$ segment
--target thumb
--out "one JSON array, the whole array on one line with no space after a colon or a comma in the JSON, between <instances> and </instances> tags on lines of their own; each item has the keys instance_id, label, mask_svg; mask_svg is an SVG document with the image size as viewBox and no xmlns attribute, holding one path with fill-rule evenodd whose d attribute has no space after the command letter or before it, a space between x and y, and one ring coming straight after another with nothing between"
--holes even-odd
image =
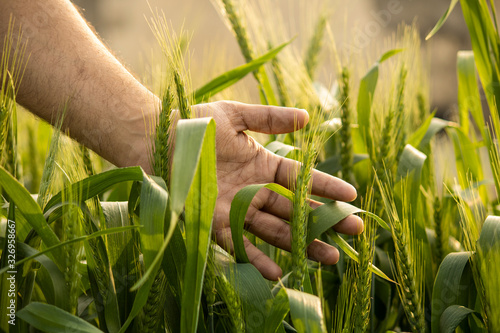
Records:
<instances>
[{"instance_id":1,"label":"thumb","mask_svg":"<svg viewBox=\"0 0 500 333\"><path fill-rule=\"evenodd\" d=\"M275 134L288 133L303 128L309 120L309 116L306 110L301 109L273 106L255 105L233 102L233 112L237 114L239 120L234 123L235 129L239 132L246 130L269 134Z\"/></svg>"}]
</instances>

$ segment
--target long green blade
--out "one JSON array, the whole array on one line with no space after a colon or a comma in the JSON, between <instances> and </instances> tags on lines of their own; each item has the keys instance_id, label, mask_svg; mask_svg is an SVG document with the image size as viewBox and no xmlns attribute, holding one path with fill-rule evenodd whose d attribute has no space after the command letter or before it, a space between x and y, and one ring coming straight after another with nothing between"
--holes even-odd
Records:
<instances>
[{"instance_id":1,"label":"long green blade","mask_svg":"<svg viewBox=\"0 0 500 333\"><path fill-rule=\"evenodd\" d=\"M290 313L295 329L300 333L304 332L305 333L327 333L326 326L324 321L320 297L295 290L290 289L286 289L287 294L290 306Z\"/></svg>"},{"instance_id":2,"label":"long green blade","mask_svg":"<svg viewBox=\"0 0 500 333\"><path fill-rule=\"evenodd\" d=\"M266 188L277 193L278 194L283 196L290 200L293 198L293 193L287 189L277 184L271 183L269 184L258 184L246 186L236 194L231 204L230 215L230 224L234 250L235 257L238 262L246 263L250 262L247 256L243 240L243 234L245 218L252 200L259 190Z\"/></svg>"},{"instance_id":3,"label":"long green blade","mask_svg":"<svg viewBox=\"0 0 500 333\"><path fill-rule=\"evenodd\" d=\"M85 241L99 237L104 235L122 232L128 231L132 229L136 229L141 226L125 226L121 227L107 229L96 232L91 234L92 235L77 237L69 240L55 245L47 248L42 251L37 251L34 249L32 250L37 252L30 255L30 256L16 262L15 266L22 264L30 260L36 259L38 257L55 251L65 246L75 243ZM5 267L0 270L0 275L4 273L8 270L8 267Z\"/></svg>"},{"instance_id":4,"label":"long green blade","mask_svg":"<svg viewBox=\"0 0 500 333\"><path fill-rule=\"evenodd\" d=\"M464 306L456 305L450 305L443 313L440 322L440 332L445 333L451 333L455 332L457 327L470 315L475 311Z\"/></svg>"},{"instance_id":5,"label":"long green blade","mask_svg":"<svg viewBox=\"0 0 500 333\"><path fill-rule=\"evenodd\" d=\"M102 331L85 321L55 306L36 302L32 302L19 311L16 315L20 318L36 328L45 332L60 333L66 333L70 331L77 333L102 333Z\"/></svg>"},{"instance_id":6,"label":"long green blade","mask_svg":"<svg viewBox=\"0 0 500 333\"><path fill-rule=\"evenodd\" d=\"M71 198L80 198L80 201L84 201L102 193L114 185L126 181L143 181L144 173L140 167L125 167L127 168L114 169L95 175L93 175L83 180L72 184L63 191L72 191ZM51 208L62 201L62 190L61 192L52 197L51 199L44 208L44 214Z\"/></svg>"},{"instance_id":7,"label":"long green blade","mask_svg":"<svg viewBox=\"0 0 500 333\"><path fill-rule=\"evenodd\" d=\"M331 229L326 232L332 239L344 252L350 258L359 264L359 255L357 251L353 248L351 246L345 239L340 236L332 229ZM377 267L371 263L369 265L369 269L374 273L380 277L390 282L397 283L391 279L383 272Z\"/></svg>"},{"instance_id":8,"label":"long green blade","mask_svg":"<svg viewBox=\"0 0 500 333\"><path fill-rule=\"evenodd\" d=\"M436 24L429 34L425 37L426 40L430 39L433 35L437 33L442 26L446 21L448 17L449 17L458 1L459 0L451 0L450 4L447 10L446 11Z\"/></svg>"},{"instance_id":9,"label":"long green blade","mask_svg":"<svg viewBox=\"0 0 500 333\"><path fill-rule=\"evenodd\" d=\"M265 54L243 65L237 67L217 77L198 89L193 93L196 103L199 103L209 99L212 96L236 83L248 74L255 71L264 64L276 57L278 53L291 42L286 42L271 50Z\"/></svg>"},{"instance_id":10,"label":"long green blade","mask_svg":"<svg viewBox=\"0 0 500 333\"><path fill-rule=\"evenodd\" d=\"M60 242L57 236L47 223L40 208L26 189L2 167L0 167L0 185L5 193L10 197L11 201L19 210L24 216L26 220L41 238L45 245L49 247L58 245ZM59 251L55 251L54 256L59 255Z\"/></svg>"},{"instance_id":11,"label":"long green blade","mask_svg":"<svg viewBox=\"0 0 500 333\"><path fill-rule=\"evenodd\" d=\"M440 332L440 325L441 317L445 309L451 305L460 303L460 295L469 291L463 288L461 281L465 271L469 268L467 265L471 257L471 252L460 252L458 253L451 253L445 257L439 268L434 284L432 296L432 311L431 322L432 332Z\"/></svg>"},{"instance_id":12,"label":"long green blade","mask_svg":"<svg viewBox=\"0 0 500 333\"><path fill-rule=\"evenodd\" d=\"M369 70L361 80L359 90L357 103L358 125L359 123L360 132L370 148L370 135L371 109L375 91L377 84L380 64L403 50L399 49L395 49L385 52L380 58Z\"/></svg>"},{"instance_id":13,"label":"long green blade","mask_svg":"<svg viewBox=\"0 0 500 333\"><path fill-rule=\"evenodd\" d=\"M197 147L196 150L202 150L195 175L192 182L191 188L186 200L185 217L185 224L187 259L184 277L182 300L181 325L181 332L196 332L199 316L199 312L203 282L211 236L212 221L218 192L217 187L215 143L215 122L212 120L207 123L200 123L199 126L205 126L205 136L202 142L202 147Z\"/></svg>"}]
</instances>

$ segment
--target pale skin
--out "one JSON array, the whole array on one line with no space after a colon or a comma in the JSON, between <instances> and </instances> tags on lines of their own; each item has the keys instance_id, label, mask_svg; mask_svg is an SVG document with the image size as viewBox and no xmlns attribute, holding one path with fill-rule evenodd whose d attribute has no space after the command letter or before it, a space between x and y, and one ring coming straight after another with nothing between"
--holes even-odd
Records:
<instances>
[{"instance_id":1,"label":"pale skin","mask_svg":"<svg viewBox=\"0 0 500 333\"><path fill-rule=\"evenodd\" d=\"M6 35L10 14L15 18L16 28L21 26L30 56L24 77L17 96L17 101L39 117L53 123L57 120L57 113L67 101L67 109L64 126L74 138L117 166L141 165L146 172L150 172L148 143L151 130L144 125L157 118L159 110L159 99L130 74L95 35L71 3L66 0L1 0L0 5L0 41ZM221 101L193 106L193 112L197 117L210 116L214 118L217 128L216 141L218 193L213 226L214 237L218 244L232 251L229 223L229 211L231 202L236 192L247 185L274 182L290 188L289 179L296 171L298 164L293 161L270 153L243 131L249 130L270 134L287 133L303 127L309 120L306 110L245 104L235 102ZM289 225L282 219L289 220L291 208L289 201L268 190L257 193L245 221L247 230L273 245L290 251L291 234ZM312 186L312 194L336 200L351 201L356 198L355 188L342 180L314 170ZM245 238L246 251L251 262L267 279L276 280L282 275L281 268ZM317 240L308 246L308 257L326 264L335 264L338 260L340 252L334 247ZM359 217L352 215L337 224L334 230L347 234L359 234L363 229L363 222ZM321 204L311 200L311 207L316 207Z\"/></svg>"}]
</instances>

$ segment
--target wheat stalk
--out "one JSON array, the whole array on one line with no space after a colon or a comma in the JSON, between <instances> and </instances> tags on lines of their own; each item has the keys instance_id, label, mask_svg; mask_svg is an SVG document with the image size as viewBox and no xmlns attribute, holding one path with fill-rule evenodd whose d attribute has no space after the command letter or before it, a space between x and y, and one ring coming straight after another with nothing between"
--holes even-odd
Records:
<instances>
[{"instance_id":1,"label":"wheat stalk","mask_svg":"<svg viewBox=\"0 0 500 333\"><path fill-rule=\"evenodd\" d=\"M349 261L347 267L343 276L335 307L335 324L333 332L338 333L352 333L354 330L354 304L353 299L356 299L355 291L352 287L355 283L353 262Z\"/></svg>"},{"instance_id":2,"label":"wheat stalk","mask_svg":"<svg viewBox=\"0 0 500 333\"><path fill-rule=\"evenodd\" d=\"M370 320L371 299L372 273L369 268L373 261L375 246L374 242L376 229L375 225L372 219L368 218L365 221L365 230L358 238L357 244L359 249L359 263L355 268L355 285L356 292L354 309L353 311L356 315L354 319L354 333L362 333L367 332ZM372 203L372 190L368 190L367 196L365 198L366 202L365 206L365 210L370 211Z\"/></svg>"},{"instance_id":3,"label":"wheat stalk","mask_svg":"<svg viewBox=\"0 0 500 333\"><path fill-rule=\"evenodd\" d=\"M397 149L396 161L398 160L403 150L405 145L407 132L404 125L405 109L404 99L406 79L408 73L404 65L402 65L400 71L397 94L396 99L396 105L395 122L398 126L396 127L395 136L395 142Z\"/></svg>"},{"instance_id":4,"label":"wheat stalk","mask_svg":"<svg viewBox=\"0 0 500 333\"><path fill-rule=\"evenodd\" d=\"M280 100L280 104L283 106L291 107L292 105L287 86L286 86L283 74L283 70L282 65L278 57L274 57L271 63L273 70L274 78L276 83L278 95ZM271 48L270 44L268 48Z\"/></svg>"},{"instance_id":5,"label":"wheat stalk","mask_svg":"<svg viewBox=\"0 0 500 333\"><path fill-rule=\"evenodd\" d=\"M417 103L418 107L420 124L417 124L420 126L421 123L423 123L427 116L428 110L425 98L423 93L421 92L420 91L417 95Z\"/></svg>"},{"instance_id":6,"label":"wheat stalk","mask_svg":"<svg viewBox=\"0 0 500 333\"><path fill-rule=\"evenodd\" d=\"M443 259L444 254L445 250L443 242L443 226L442 204L440 198L436 195L433 206L434 210L434 221L436 237L436 261L438 265L440 264Z\"/></svg>"},{"instance_id":7,"label":"wheat stalk","mask_svg":"<svg viewBox=\"0 0 500 333\"><path fill-rule=\"evenodd\" d=\"M292 229L291 235L292 241L292 259L293 269L291 277L292 287L298 290L303 290L303 285L304 277L307 272L306 236L308 220L308 196L310 192L310 186L312 174L312 170L316 153L312 142L308 142L303 148L303 155L302 164L298 172L293 200L293 208L291 221Z\"/></svg>"},{"instance_id":8,"label":"wheat stalk","mask_svg":"<svg viewBox=\"0 0 500 333\"><path fill-rule=\"evenodd\" d=\"M341 74L341 81L342 85L341 90L341 99L342 103L341 110L341 119L342 125L339 131L341 140L340 145L341 164L342 172L342 178L346 181L350 182L352 178L353 154L352 148L351 127L351 113L349 96L350 92L350 87L349 83L350 75L348 68L344 67Z\"/></svg>"},{"instance_id":9,"label":"wheat stalk","mask_svg":"<svg viewBox=\"0 0 500 333\"><path fill-rule=\"evenodd\" d=\"M89 149L82 145L80 145L80 151L83 164L87 176L91 176L95 174L95 172L91 159Z\"/></svg>"},{"instance_id":10,"label":"wheat stalk","mask_svg":"<svg viewBox=\"0 0 500 333\"><path fill-rule=\"evenodd\" d=\"M409 220L407 197L404 190L407 184L403 179L400 183L401 191L402 218L400 218L391 190L390 184L382 184L380 180L376 178L377 184L380 189L383 202L389 219L391 223L391 232L395 250L395 264L396 276L398 284L398 292L407 318L413 332L426 332L426 323L423 308L423 273L419 264L421 257L421 246L416 239L410 238L414 233Z\"/></svg>"},{"instance_id":11,"label":"wheat stalk","mask_svg":"<svg viewBox=\"0 0 500 333\"><path fill-rule=\"evenodd\" d=\"M178 102L178 106L180 113L182 119L187 119L191 118L191 108L186 92L185 86L185 82L181 76L179 71L175 68L173 68L173 77L176 88L177 98Z\"/></svg>"},{"instance_id":12,"label":"wheat stalk","mask_svg":"<svg viewBox=\"0 0 500 333\"><path fill-rule=\"evenodd\" d=\"M227 19L237 41L241 52L244 58L247 63L255 59L255 51L251 42L244 18L238 10L233 1L234 0L214 0L218 7L221 8L223 16ZM266 101L268 100L263 86L263 82L261 72L262 69L253 72L253 75L259 85L260 92Z\"/></svg>"},{"instance_id":13,"label":"wheat stalk","mask_svg":"<svg viewBox=\"0 0 500 333\"><path fill-rule=\"evenodd\" d=\"M163 319L164 310L164 306L166 298L166 292L167 284L166 277L162 269L160 269L157 274L150 290L147 301L136 321L136 331L148 333L151 332L158 332Z\"/></svg>"},{"instance_id":14,"label":"wheat stalk","mask_svg":"<svg viewBox=\"0 0 500 333\"><path fill-rule=\"evenodd\" d=\"M236 332L241 333L245 332L245 323L243 317L243 310L240 298L239 297L230 281L226 278L224 274L220 274L216 276L215 283L216 288L223 300L226 304L229 315L232 323Z\"/></svg>"},{"instance_id":15,"label":"wheat stalk","mask_svg":"<svg viewBox=\"0 0 500 333\"><path fill-rule=\"evenodd\" d=\"M65 281L68 287L69 297L67 308L68 312L75 315L77 310L78 303L80 275L77 270L79 261L80 242L76 242L66 246L64 252L65 260L64 273ZM81 234L81 227L80 222L82 217L81 212L72 204L64 204L63 209L62 228L64 232L61 241L71 240L80 236ZM72 194L71 190L67 191L63 191L63 202L68 203L72 203L75 199Z\"/></svg>"},{"instance_id":16,"label":"wheat stalk","mask_svg":"<svg viewBox=\"0 0 500 333\"><path fill-rule=\"evenodd\" d=\"M323 14L319 18L316 24L312 38L310 40L305 56L305 61L304 61L307 72L312 81L313 80L315 71L318 65L318 59L322 48L323 40L328 20L328 16Z\"/></svg>"},{"instance_id":17,"label":"wheat stalk","mask_svg":"<svg viewBox=\"0 0 500 333\"><path fill-rule=\"evenodd\" d=\"M156 127L156 133L154 141L154 148L152 161L153 163L152 169L153 168L155 175L159 176L165 180L166 184L169 184L170 154L170 150L171 144L170 140L171 122L170 118L172 105L173 105L173 95L169 86L162 97L162 102L161 109Z\"/></svg>"}]
</instances>

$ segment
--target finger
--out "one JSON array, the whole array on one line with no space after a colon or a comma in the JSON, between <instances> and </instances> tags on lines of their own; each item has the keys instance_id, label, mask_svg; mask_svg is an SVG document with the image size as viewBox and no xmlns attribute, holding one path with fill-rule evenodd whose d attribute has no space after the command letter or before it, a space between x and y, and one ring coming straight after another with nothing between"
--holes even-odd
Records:
<instances>
[{"instance_id":1,"label":"finger","mask_svg":"<svg viewBox=\"0 0 500 333\"><path fill-rule=\"evenodd\" d=\"M354 215L350 215L339 222L333 227L334 230L341 233L349 235L358 235L362 233L364 229L364 224L362 219L358 216Z\"/></svg>"},{"instance_id":2,"label":"finger","mask_svg":"<svg viewBox=\"0 0 500 333\"><path fill-rule=\"evenodd\" d=\"M275 216L281 219L290 220L291 216L292 204L288 199L271 191L266 189L269 193L262 192L267 196L260 200L267 200L256 207L259 208L263 211ZM350 215L336 224L333 228L338 232L350 235L358 235L363 231L364 227L363 220L358 216L354 215ZM310 199L309 204L314 210L324 204L323 203Z\"/></svg>"},{"instance_id":3,"label":"finger","mask_svg":"<svg viewBox=\"0 0 500 333\"><path fill-rule=\"evenodd\" d=\"M268 243L287 251L291 252L291 232L290 225L279 218L264 212L258 211L254 213L252 221L245 226L247 230ZM314 240L308 247L308 254L311 259L315 260L327 265L335 264L339 258L339 251L334 247L318 240Z\"/></svg>"},{"instance_id":4,"label":"finger","mask_svg":"<svg viewBox=\"0 0 500 333\"><path fill-rule=\"evenodd\" d=\"M271 190L265 189L267 191L262 191L257 194L258 197L262 192L262 197L257 198L259 199L255 206L259 209L286 220L290 221L292 209L292 202L286 198L282 196ZM309 205L314 209L323 204L319 202L311 199L309 199Z\"/></svg>"},{"instance_id":5,"label":"finger","mask_svg":"<svg viewBox=\"0 0 500 333\"><path fill-rule=\"evenodd\" d=\"M345 218L333 226L333 229L338 232L349 235L358 235L362 233L364 229L364 225L363 221L359 216L355 215L350 215ZM324 204L317 201L310 200L310 205L314 210L320 206Z\"/></svg>"},{"instance_id":6,"label":"finger","mask_svg":"<svg viewBox=\"0 0 500 333\"><path fill-rule=\"evenodd\" d=\"M243 235L244 246L249 260L251 264L255 266L263 276L265 278L270 280L277 281L282 275L282 271L280 267L273 261L261 251L256 247ZM216 240L219 245L232 254L234 254L234 248L231 236L231 232L229 228L224 228L224 229L216 231Z\"/></svg>"},{"instance_id":7,"label":"finger","mask_svg":"<svg viewBox=\"0 0 500 333\"><path fill-rule=\"evenodd\" d=\"M300 109L273 106L255 105L232 102L234 114L238 116L234 123L235 129L239 132L246 130L269 134L276 134L293 132L305 126L309 120L309 116L306 110Z\"/></svg>"},{"instance_id":8,"label":"finger","mask_svg":"<svg viewBox=\"0 0 500 333\"><path fill-rule=\"evenodd\" d=\"M357 195L356 189L348 183L340 179L317 170L313 169L312 178L312 194L323 197L335 200L339 200L349 202L355 200ZM280 160L275 175L275 182L281 185L289 188L293 188L297 173L300 167L300 163L290 159L279 157ZM292 180L293 184L290 184L290 180Z\"/></svg>"}]
</instances>

